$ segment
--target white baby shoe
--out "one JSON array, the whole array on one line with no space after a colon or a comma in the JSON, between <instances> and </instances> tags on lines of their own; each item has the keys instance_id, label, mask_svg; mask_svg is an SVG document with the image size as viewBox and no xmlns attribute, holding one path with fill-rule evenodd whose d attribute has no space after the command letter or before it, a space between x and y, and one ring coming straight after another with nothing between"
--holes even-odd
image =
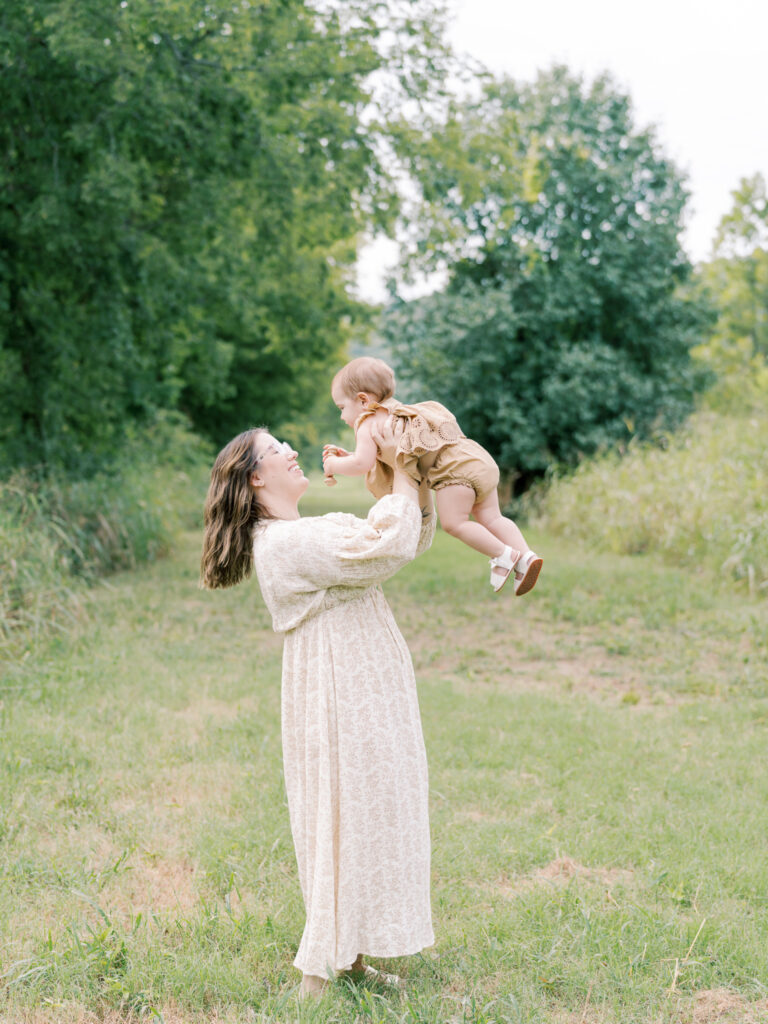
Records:
<instances>
[{"instance_id":1,"label":"white baby shoe","mask_svg":"<svg viewBox=\"0 0 768 1024\"><path fill-rule=\"evenodd\" d=\"M521 596L534 588L543 564L543 559L530 549L518 560L514 567L515 571L515 592L517 596Z\"/></svg>"}]
</instances>

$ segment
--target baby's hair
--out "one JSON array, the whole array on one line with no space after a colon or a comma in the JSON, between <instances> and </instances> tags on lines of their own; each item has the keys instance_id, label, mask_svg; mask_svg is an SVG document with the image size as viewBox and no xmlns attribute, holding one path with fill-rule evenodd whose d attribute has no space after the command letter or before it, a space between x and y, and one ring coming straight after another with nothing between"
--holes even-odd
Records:
<instances>
[{"instance_id":1,"label":"baby's hair","mask_svg":"<svg viewBox=\"0 0 768 1024\"><path fill-rule=\"evenodd\" d=\"M347 397L353 397L361 392L372 395L378 401L383 401L394 396L395 388L395 378L394 371L381 359L366 356L354 359L348 363L335 375L332 386L338 385Z\"/></svg>"}]
</instances>

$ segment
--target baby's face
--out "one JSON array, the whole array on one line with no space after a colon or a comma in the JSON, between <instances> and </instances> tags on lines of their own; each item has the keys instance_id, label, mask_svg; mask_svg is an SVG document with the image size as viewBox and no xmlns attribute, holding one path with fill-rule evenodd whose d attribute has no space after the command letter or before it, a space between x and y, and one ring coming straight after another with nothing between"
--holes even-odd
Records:
<instances>
[{"instance_id":1,"label":"baby's face","mask_svg":"<svg viewBox=\"0 0 768 1024\"><path fill-rule=\"evenodd\" d=\"M332 399L339 409L342 420L351 427L367 406L368 402L368 396L361 393L354 396L347 395L337 386L332 387Z\"/></svg>"}]
</instances>

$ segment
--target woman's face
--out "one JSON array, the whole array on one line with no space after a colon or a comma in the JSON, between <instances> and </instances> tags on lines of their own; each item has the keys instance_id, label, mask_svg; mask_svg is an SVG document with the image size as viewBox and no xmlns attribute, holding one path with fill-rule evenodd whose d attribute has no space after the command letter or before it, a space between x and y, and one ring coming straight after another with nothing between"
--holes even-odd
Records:
<instances>
[{"instance_id":1,"label":"woman's face","mask_svg":"<svg viewBox=\"0 0 768 1024\"><path fill-rule=\"evenodd\" d=\"M273 496L298 499L307 489L309 482L297 462L297 452L287 443L277 441L272 435L260 431L255 442L257 457L256 468L253 479L254 486L261 487L263 497Z\"/></svg>"}]
</instances>

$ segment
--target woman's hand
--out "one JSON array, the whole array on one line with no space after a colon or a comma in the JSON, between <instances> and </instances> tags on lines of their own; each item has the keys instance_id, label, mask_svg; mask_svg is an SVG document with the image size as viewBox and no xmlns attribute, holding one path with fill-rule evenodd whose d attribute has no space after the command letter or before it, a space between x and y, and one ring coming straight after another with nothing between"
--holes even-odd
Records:
<instances>
[{"instance_id":1,"label":"woman's hand","mask_svg":"<svg viewBox=\"0 0 768 1024\"><path fill-rule=\"evenodd\" d=\"M397 447L404 431L404 424L401 418L391 415L379 426L374 426L371 435L377 446L379 460L394 469Z\"/></svg>"}]
</instances>

